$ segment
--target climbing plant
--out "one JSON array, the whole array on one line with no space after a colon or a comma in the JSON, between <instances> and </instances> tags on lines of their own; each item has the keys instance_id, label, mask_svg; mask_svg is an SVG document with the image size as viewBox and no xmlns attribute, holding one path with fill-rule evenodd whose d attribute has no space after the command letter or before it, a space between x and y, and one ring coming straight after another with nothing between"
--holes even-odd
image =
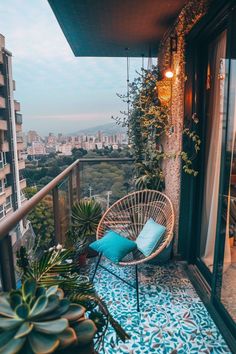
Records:
<instances>
[{"instance_id":1,"label":"climbing plant","mask_svg":"<svg viewBox=\"0 0 236 354\"><path fill-rule=\"evenodd\" d=\"M168 139L171 133L172 125L170 111L168 104L163 104L158 97L158 92L157 88L161 78L159 71L157 66L153 66L152 69L143 69L129 86L129 90L128 95L118 95L123 101L129 103L129 112L121 112L121 117L111 117L119 124L127 127L129 140L135 161L135 182L137 190L146 188L160 190L164 189L164 176L162 168L163 159L181 157L183 161L183 169L186 173L196 176L198 172L193 169L193 154L188 151L183 151L172 153L163 150L163 143L164 139ZM200 140L197 134L189 128L184 128L183 133L194 147L195 155L197 154L200 148Z\"/></svg>"}]
</instances>

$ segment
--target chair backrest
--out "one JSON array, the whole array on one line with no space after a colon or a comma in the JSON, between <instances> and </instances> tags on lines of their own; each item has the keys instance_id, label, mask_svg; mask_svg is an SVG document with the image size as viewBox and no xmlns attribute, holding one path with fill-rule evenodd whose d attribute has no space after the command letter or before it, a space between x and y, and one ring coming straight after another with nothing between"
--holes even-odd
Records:
<instances>
[{"instance_id":1,"label":"chair backrest","mask_svg":"<svg viewBox=\"0 0 236 354\"><path fill-rule=\"evenodd\" d=\"M97 228L97 239L101 239L107 230L111 229L130 239L135 240L145 224L147 220L151 218L158 223L166 227L166 231L163 240L171 241L173 232L174 222L174 213L173 206L169 198L164 194L158 191L152 190L144 190L140 191L134 192L127 195L113 204L104 214Z\"/></svg>"}]
</instances>

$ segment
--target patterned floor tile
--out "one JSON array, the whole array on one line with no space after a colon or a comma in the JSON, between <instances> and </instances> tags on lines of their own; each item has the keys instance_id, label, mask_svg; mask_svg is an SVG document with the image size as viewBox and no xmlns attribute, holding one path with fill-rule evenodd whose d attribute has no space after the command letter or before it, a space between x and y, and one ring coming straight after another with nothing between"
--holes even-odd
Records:
<instances>
[{"instance_id":1,"label":"patterned floor tile","mask_svg":"<svg viewBox=\"0 0 236 354\"><path fill-rule=\"evenodd\" d=\"M164 266L158 266L144 265L140 267L139 277L140 281L140 313L137 312L136 305L136 294L135 290L123 283L111 274L100 268L98 269L95 279L95 285L97 290L100 295L106 302L111 312L130 335L131 339L127 343L118 342L113 329L109 327L106 335L104 351L105 354L148 354L152 353L161 354L228 354L232 352L229 349L202 302L197 295L187 276L181 263L171 262ZM103 260L103 264L117 274L129 281L134 281L134 268L120 268Z\"/></svg>"}]
</instances>

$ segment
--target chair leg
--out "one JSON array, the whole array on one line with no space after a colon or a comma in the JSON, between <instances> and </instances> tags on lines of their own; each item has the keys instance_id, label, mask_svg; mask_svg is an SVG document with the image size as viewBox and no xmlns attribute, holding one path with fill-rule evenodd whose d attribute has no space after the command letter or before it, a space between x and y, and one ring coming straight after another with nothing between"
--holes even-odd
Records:
<instances>
[{"instance_id":1,"label":"chair leg","mask_svg":"<svg viewBox=\"0 0 236 354\"><path fill-rule=\"evenodd\" d=\"M138 271L138 265L135 265L135 269L136 285L136 290L137 306L137 311L140 312L139 301L139 286Z\"/></svg>"},{"instance_id":2,"label":"chair leg","mask_svg":"<svg viewBox=\"0 0 236 354\"><path fill-rule=\"evenodd\" d=\"M94 280L97 270L98 267L102 256L102 253L100 253L98 257L98 258L95 268L94 273L92 277L92 282Z\"/></svg>"}]
</instances>

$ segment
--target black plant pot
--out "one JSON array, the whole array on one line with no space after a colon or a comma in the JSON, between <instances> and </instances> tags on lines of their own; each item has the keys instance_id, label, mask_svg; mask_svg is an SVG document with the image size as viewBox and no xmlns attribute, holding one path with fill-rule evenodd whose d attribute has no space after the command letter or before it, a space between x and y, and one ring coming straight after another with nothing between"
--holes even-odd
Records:
<instances>
[{"instance_id":1,"label":"black plant pot","mask_svg":"<svg viewBox=\"0 0 236 354\"><path fill-rule=\"evenodd\" d=\"M87 258L91 258L96 257L98 256L98 252L94 250L88 246L87 254ZM96 236L94 235L95 236L90 236L90 243L94 242L95 240L96 242Z\"/></svg>"},{"instance_id":2,"label":"black plant pot","mask_svg":"<svg viewBox=\"0 0 236 354\"><path fill-rule=\"evenodd\" d=\"M69 348L63 350L59 350L54 353L57 354L96 354L96 350L95 352L94 347L93 342L89 344L84 346L81 345L77 346L73 346Z\"/></svg>"}]
</instances>

